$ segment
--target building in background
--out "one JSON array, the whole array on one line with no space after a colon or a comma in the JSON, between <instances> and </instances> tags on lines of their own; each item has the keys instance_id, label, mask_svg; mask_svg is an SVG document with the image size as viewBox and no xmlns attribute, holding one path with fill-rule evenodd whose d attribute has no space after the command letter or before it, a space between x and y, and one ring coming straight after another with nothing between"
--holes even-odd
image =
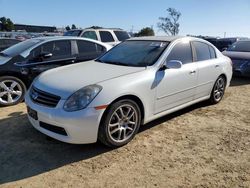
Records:
<instances>
[{"instance_id":1,"label":"building in background","mask_svg":"<svg viewBox=\"0 0 250 188\"><path fill-rule=\"evenodd\" d=\"M18 24L14 24L15 31L23 31L35 33L41 33L46 32L51 33L56 32L57 28L53 26L42 26L30 25Z\"/></svg>"}]
</instances>

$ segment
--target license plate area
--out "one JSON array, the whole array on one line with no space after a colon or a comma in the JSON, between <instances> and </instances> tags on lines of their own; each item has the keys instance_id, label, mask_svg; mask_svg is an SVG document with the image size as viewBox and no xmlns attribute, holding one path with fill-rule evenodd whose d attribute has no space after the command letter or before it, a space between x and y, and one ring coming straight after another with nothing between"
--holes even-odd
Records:
<instances>
[{"instance_id":1,"label":"license plate area","mask_svg":"<svg viewBox=\"0 0 250 188\"><path fill-rule=\"evenodd\" d=\"M27 107L27 111L29 116L35 120L39 120L38 119L37 111L34 110L29 107Z\"/></svg>"}]
</instances>

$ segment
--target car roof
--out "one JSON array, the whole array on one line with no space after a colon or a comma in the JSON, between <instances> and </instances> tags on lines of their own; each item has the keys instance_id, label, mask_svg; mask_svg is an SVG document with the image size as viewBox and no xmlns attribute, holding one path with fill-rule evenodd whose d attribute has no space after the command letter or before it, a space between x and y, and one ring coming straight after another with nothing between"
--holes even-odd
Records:
<instances>
[{"instance_id":1,"label":"car roof","mask_svg":"<svg viewBox=\"0 0 250 188\"><path fill-rule=\"evenodd\" d=\"M110 49L112 46L108 44L95 40L87 38L81 37L65 36L50 36L48 37L40 37L29 39L30 40L40 40L42 42L46 42L60 40L82 40L91 42L104 46L108 49Z\"/></svg>"},{"instance_id":2,"label":"car roof","mask_svg":"<svg viewBox=\"0 0 250 188\"><path fill-rule=\"evenodd\" d=\"M108 31L106 30L111 31L109 30L118 31L126 31L120 28L93 28L89 27L91 28L77 29L72 29L68 31L81 31L88 30L92 30L99 31L97 30L104 31Z\"/></svg>"},{"instance_id":3,"label":"car roof","mask_svg":"<svg viewBox=\"0 0 250 188\"><path fill-rule=\"evenodd\" d=\"M182 36L150 36L146 37L134 37L127 40L132 41L141 40L148 41L163 41L170 42L174 41L178 39L185 38ZM190 38L189 36L188 38Z\"/></svg>"}]
</instances>

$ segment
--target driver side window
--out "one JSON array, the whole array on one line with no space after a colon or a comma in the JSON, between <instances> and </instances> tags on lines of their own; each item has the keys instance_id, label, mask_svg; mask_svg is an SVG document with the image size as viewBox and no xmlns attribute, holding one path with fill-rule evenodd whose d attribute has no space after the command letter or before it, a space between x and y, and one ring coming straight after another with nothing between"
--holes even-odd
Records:
<instances>
[{"instance_id":1,"label":"driver side window","mask_svg":"<svg viewBox=\"0 0 250 188\"><path fill-rule=\"evenodd\" d=\"M58 41L48 42L44 44L43 44L31 51L29 58L30 61L34 61L39 62L45 61L45 58L43 56L44 54L48 54L51 53L52 55L52 56L46 59L46 61L49 60L55 60L59 59L68 58L71 56L71 42L68 40L61 40L63 41Z\"/></svg>"},{"instance_id":2,"label":"driver side window","mask_svg":"<svg viewBox=\"0 0 250 188\"><path fill-rule=\"evenodd\" d=\"M193 59L191 46L190 42L179 42L181 43L177 43L172 49L170 53L167 58L167 62L171 61L172 60L176 60L180 61L184 64L190 63L193 62Z\"/></svg>"}]
</instances>

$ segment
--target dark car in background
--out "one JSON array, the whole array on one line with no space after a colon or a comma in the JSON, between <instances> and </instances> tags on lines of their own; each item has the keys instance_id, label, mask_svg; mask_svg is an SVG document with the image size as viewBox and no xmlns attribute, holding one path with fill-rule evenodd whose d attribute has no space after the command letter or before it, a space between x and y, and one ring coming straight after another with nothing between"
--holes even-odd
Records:
<instances>
[{"instance_id":1,"label":"dark car in background","mask_svg":"<svg viewBox=\"0 0 250 188\"><path fill-rule=\"evenodd\" d=\"M233 70L234 76L239 76L250 77L250 40L244 40L236 42L230 46L227 50L222 53L230 58L231 58L233 65Z\"/></svg>"},{"instance_id":2,"label":"dark car in background","mask_svg":"<svg viewBox=\"0 0 250 188\"><path fill-rule=\"evenodd\" d=\"M20 40L5 38L0 38L0 52L20 42L22 42Z\"/></svg>"},{"instance_id":3,"label":"dark car in background","mask_svg":"<svg viewBox=\"0 0 250 188\"><path fill-rule=\"evenodd\" d=\"M107 51L111 48L111 46L94 40L75 37L43 37L27 40L15 45L5 50L0 53L0 106L9 106L14 105L22 101L24 97L26 90L32 82L35 77L41 73L47 70L61 66L67 65L71 64L95 59Z\"/></svg>"},{"instance_id":4,"label":"dark car in background","mask_svg":"<svg viewBox=\"0 0 250 188\"><path fill-rule=\"evenodd\" d=\"M218 39L215 46L221 51L223 51L230 47L232 44L238 41L242 40L246 40L249 38L237 37L233 37L231 38L224 38Z\"/></svg>"},{"instance_id":5,"label":"dark car in background","mask_svg":"<svg viewBox=\"0 0 250 188\"><path fill-rule=\"evenodd\" d=\"M201 38L211 43L215 46L217 46L217 42L219 38L217 37L210 37L207 36L203 37L198 37Z\"/></svg>"}]
</instances>

